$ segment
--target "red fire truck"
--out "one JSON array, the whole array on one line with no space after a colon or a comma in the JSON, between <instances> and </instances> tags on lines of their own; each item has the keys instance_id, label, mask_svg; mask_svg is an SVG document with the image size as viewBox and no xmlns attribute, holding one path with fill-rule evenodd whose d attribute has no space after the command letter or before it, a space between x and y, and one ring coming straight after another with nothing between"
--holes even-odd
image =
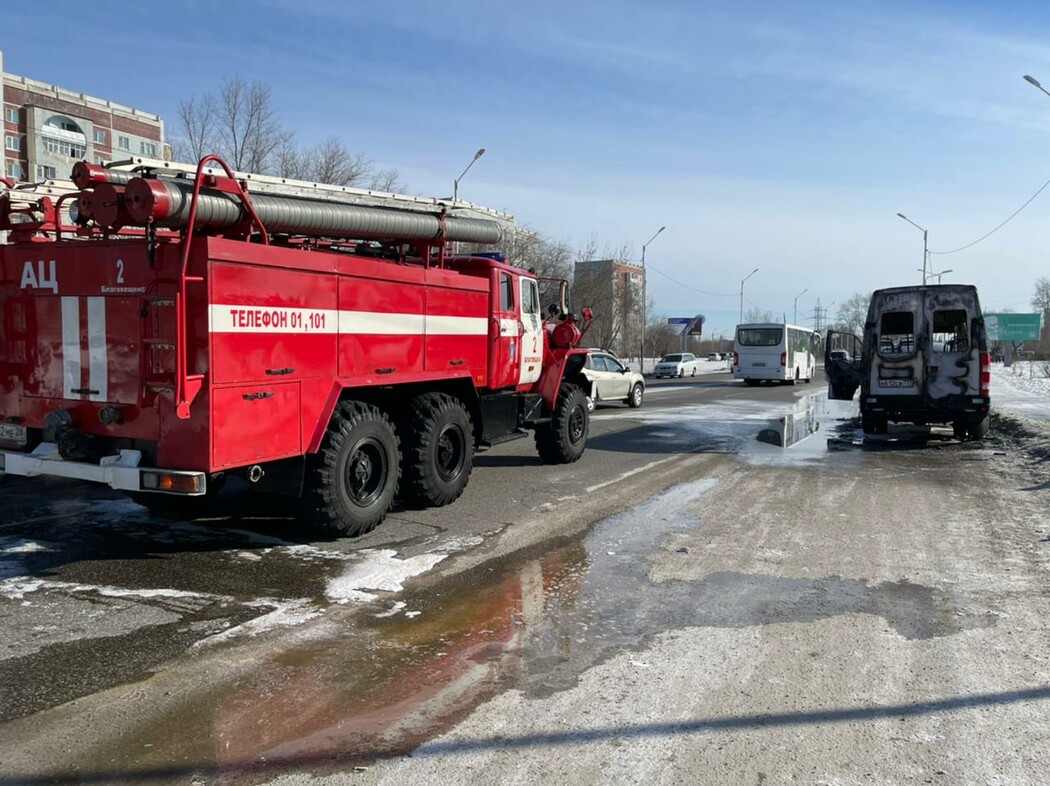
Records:
<instances>
[{"instance_id":1,"label":"red fire truck","mask_svg":"<svg viewBox=\"0 0 1050 786\"><path fill-rule=\"evenodd\" d=\"M454 254L455 243L499 244L505 224L475 206L234 174L219 158L207 157L193 170L177 172L161 164L118 169L78 163L72 175L78 190L54 201L47 196L28 206L0 194L0 229L9 232L8 244L0 246L0 471L23 476L55 476L100 482L131 494L156 512L185 515L185 504L205 502L229 476L300 498L302 517L334 535L358 535L376 527L399 496L416 504L446 505L467 486L475 451L533 430L539 456L551 463L575 462L584 451L589 427L580 339L591 318L587 309L579 322L565 307L566 282L544 282L497 254ZM541 285L557 293L557 304L541 309Z\"/></svg>"}]
</instances>

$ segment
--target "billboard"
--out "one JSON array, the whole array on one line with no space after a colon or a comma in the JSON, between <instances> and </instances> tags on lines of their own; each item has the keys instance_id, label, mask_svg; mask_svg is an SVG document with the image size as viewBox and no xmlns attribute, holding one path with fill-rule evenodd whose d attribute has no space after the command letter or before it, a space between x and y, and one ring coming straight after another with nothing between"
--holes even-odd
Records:
<instances>
[{"instance_id":1,"label":"billboard","mask_svg":"<svg viewBox=\"0 0 1050 786\"><path fill-rule=\"evenodd\" d=\"M1040 338L1042 326L1042 313L986 313L984 317L988 339L994 341L1015 341L1036 340Z\"/></svg>"}]
</instances>

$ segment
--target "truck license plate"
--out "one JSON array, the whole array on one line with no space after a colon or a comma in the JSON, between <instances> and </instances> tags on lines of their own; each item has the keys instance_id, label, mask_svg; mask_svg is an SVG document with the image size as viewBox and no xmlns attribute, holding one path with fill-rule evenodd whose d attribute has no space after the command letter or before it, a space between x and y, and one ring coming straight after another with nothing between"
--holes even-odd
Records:
<instances>
[{"instance_id":1,"label":"truck license plate","mask_svg":"<svg viewBox=\"0 0 1050 786\"><path fill-rule=\"evenodd\" d=\"M879 387L914 387L914 380L909 378L901 378L899 379L880 379L878 382Z\"/></svg>"},{"instance_id":2,"label":"truck license plate","mask_svg":"<svg viewBox=\"0 0 1050 786\"><path fill-rule=\"evenodd\" d=\"M756 362L752 363L753 367L763 367L767 366L765 362Z\"/></svg>"},{"instance_id":3,"label":"truck license plate","mask_svg":"<svg viewBox=\"0 0 1050 786\"><path fill-rule=\"evenodd\" d=\"M0 424L0 442L13 443L20 446L24 446L27 441L27 429L23 426L7 424Z\"/></svg>"}]
</instances>

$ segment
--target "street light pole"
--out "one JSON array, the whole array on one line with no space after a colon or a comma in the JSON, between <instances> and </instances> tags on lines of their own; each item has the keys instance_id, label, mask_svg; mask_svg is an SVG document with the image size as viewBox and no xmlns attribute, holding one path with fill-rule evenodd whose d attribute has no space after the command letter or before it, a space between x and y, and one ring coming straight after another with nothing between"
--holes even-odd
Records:
<instances>
[{"instance_id":1,"label":"street light pole","mask_svg":"<svg viewBox=\"0 0 1050 786\"><path fill-rule=\"evenodd\" d=\"M743 311L744 289L744 283L753 275L758 272L758 268L755 268L754 270L742 279L740 286L740 310L739 323L743 324Z\"/></svg>"},{"instance_id":2,"label":"street light pole","mask_svg":"<svg viewBox=\"0 0 1050 786\"><path fill-rule=\"evenodd\" d=\"M932 279L935 275L938 280L938 285L942 284L941 283L941 276L947 273L953 272L953 269L946 269L939 272L933 272L931 269L928 273L926 277Z\"/></svg>"},{"instance_id":3,"label":"street light pole","mask_svg":"<svg viewBox=\"0 0 1050 786\"><path fill-rule=\"evenodd\" d=\"M925 285L927 280L927 272L926 274L928 258L927 230L909 219L903 214L898 212L897 216L908 222L910 224L920 230L923 234L924 249L923 250L923 264L922 273L923 275L922 284Z\"/></svg>"},{"instance_id":4,"label":"street light pole","mask_svg":"<svg viewBox=\"0 0 1050 786\"><path fill-rule=\"evenodd\" d=\"M830 321L829 314L831 307L838 301L831 301L824 309L824 314L825 326L830 325Z\"/></svg>"},{"instance_id":5,"label":"street light pole","mask_svg":"<svg viewBox=\"0 0 1050 786\"><path fill-rule=\"evenodd\" d=\"M484 148L480 148L475 154L472 160L463 171L459 177L454 180L453 202L455 203L458 199L458 186L460 181L466 174L476 161L486 152Z\"/></svg>"},{"instance_id":6,"label":"street light pole","mask_svg":"<svg viewBox=\"0 0 1050 786\"><path fill-rule=\"evenodd\" d=\"M661 226L657 231L647 242L642 245L641 263L642 271L641 317L640 338L639 371L644 377L644 352L646 321L646 294L647 286L645 264L645 255L647 246L653 242L659 234L665 230L666 226Z\"/></svg>"},{"instance_id":7,"label":"street light pole","mask_svg":"<svg viewBox=\"0 0 1050 786\"><path fill-rule=\"evenodd\" d=\"M805 289L794 298L794 305L793 324L797 324L797 302L800 297L807 292L809 288Z\"/></svg>"}]
</instances>

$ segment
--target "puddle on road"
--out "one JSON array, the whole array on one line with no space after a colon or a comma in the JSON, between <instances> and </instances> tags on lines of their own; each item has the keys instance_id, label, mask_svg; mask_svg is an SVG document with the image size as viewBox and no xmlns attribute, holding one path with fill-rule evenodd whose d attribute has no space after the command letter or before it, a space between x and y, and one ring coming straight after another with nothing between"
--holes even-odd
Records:
<instances>
[{"instance_id":1,"label":"puddle on road","mask_svg":"<svg viewBox=\"0 0 1050 786\"><path fill-rule=\"evenodd\" d=\"M952 597L939 590L905 582L874 585L833 576L803 579L721 571L696 580L650 581L651 561L675 535L702 529L702 510L716 481L701 480L669 490L624 514L605 520L585 536L538 556L479 567L425 591L405 593L393 617L377 603L371 615L361 614L340 640L314 641L286 652L232 684L211 688L129 739L127 735L77 769L78 774L107 773L142 782L154 775L222 775L226 782L249 783L289 770L326 771L409 751L448 729L484 701L510 688L536 698L574 687L582 674L620 652L642 650L651 638L666 631L691 627L737 628L780 623L806 623L841 614L876 614L903 638L926 639L992 623L990 617L958 608Z\"/></svg>"}]
</instances>

